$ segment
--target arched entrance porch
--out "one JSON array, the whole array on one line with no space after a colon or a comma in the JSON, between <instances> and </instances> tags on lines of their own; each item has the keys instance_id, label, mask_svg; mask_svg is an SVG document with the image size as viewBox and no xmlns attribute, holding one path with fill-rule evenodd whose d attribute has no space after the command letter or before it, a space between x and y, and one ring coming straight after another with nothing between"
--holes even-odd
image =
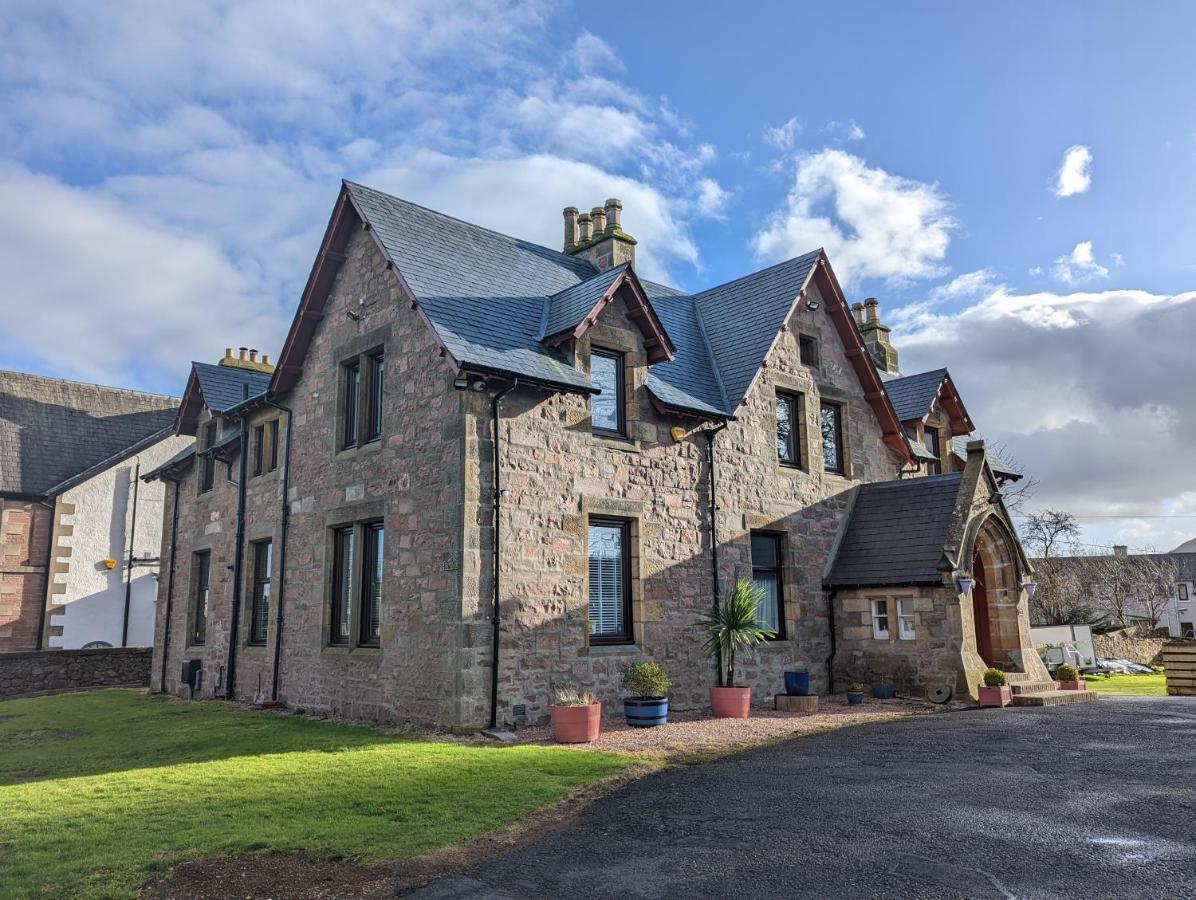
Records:
<instances>
[{"instance_id":1,"label":"arched entrance porch","mask_svg":"<svg viewBox=\"0 0 1196 900\"><path fill-rule=\"evenodd\" d=\"M1019 606L1022 592L1018 556L1008 535L995 517L989 516L980 527L975 538L971 559L973 583L971 598L973 649L986 665L1021 672L1023 644L1019 618Z\"/></svg>"}]
</instances>

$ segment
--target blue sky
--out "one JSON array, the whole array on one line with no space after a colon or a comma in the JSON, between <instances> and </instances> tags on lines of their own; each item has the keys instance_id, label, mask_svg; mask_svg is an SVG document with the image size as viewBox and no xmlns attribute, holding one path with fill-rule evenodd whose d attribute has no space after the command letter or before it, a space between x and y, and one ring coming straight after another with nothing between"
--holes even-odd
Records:
<instances>
[{"instance_id":1,"label":"blue sky","mask_svg":"<svg viewBox=\"0 0 1196 900\"><path fill-rule=\"evenodd\" d=\"M851 297L879 296L907 372L949 366L976 422L1041 481L1029 509L1051 504L1085 516L1086 541L1165 549L1196 533L1196 363L1191 339L1196 327L1196 71L1190 62L1196 7L1185 3L803 4L674 4L360 2L347 17L332 5L271 2L195 5L128 2L107 8L4 1L0 10L0 268L10 275L0 306L6 325L0 366L178 393L190 358L213 359L230 343L277 351L342 177L356 179L474 221L553 246L560 242L560 208L622 197L626 227L640 239L641 272L689 288L713 284L822 245Z\"/></svg>"}]
</instances>

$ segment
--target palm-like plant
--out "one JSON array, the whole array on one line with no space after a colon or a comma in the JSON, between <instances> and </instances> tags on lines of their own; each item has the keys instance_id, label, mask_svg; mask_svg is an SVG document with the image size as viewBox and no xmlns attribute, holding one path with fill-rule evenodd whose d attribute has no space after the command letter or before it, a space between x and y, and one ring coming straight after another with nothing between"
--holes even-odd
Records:
<instances>
[{"instance_id":1,"label":"palm-like plant","mask_svg":"<svg viewBox=\"0 0 1196 900\"><path fill-rule=\"evenodd\" d=\"M743 579L738 582L717 609L704 614L697 623L706 633L704 649L709 655L726 661L726 687L734 687L734 675L735 657L737 651L749 651L761 642L775 636L774 632L762 626L757 617L758 609L765 596L764 590L749 580Z\"/></svg>"}]
</instances>

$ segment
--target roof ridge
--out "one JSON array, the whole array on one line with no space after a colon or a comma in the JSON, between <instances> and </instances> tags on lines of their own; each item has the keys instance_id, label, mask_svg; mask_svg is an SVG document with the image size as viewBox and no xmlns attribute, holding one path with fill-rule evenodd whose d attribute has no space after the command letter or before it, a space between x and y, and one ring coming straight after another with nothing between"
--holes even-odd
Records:
<instances>
[{"instance_id":1,"label":"roof ridge","mask_svg":"<svg viewBox=\"0 0 1196 900\"><path fill-rule=\"evenodd\" d=\"M781 261L772 265L738 277L726 282L711 286L701 291L695 292L690 295L694 300L703 295L719 289L726 288L748 279L757 277L763 274L806 259L811 256L815 256L823 252L823 248L818 248L814 250L786 260Z\"/></svg>"},{"instance_id":2,"label":"roof ridge","mask_svg":"<svg viewBox=\"0 0 1196 900\"><path fill-rule=\"evenodd\" d=\"M398 196L376 188L346 179L342 179L344 184L378 194L391 200L411 206L438 217L509 240L518 241L540 248L579 265L588 265L592 268L596 268L587 260L536 242L469 221Z\"/></svg>"},{"instance_id":3,"label":"roof ridge","mask_svg":"<svg viewBox=\"0 0 1196 900\"><path fill-rule=\"evenodd\" d=\"M898 381L902 381L932 375L939 374L944 375L950 373L946 366L938 368L908 375L901 375L890 380L885 384L891 384Z\"/></svg>"},{"instance_id":4,"label":"roof ridge","mask_svg":"<svg viewBox=\"0 0 1196 900\"><path fill-rule=\"evenodd\" d=\"M619 270L626 270L630 269L630 263L625 262L618 265L602 270L591 276L552 294L546 298L550 301L562 295L580 288L599 278L619 272Z\"/></svg>"},{"instance_id":5,"label":"roof ridge","mask_svg":"<svg viewBox=\"0 0 1196 900\"><path fill-rule=\"evenodd\" d=\"M179 401L180 397L128 388L101 384L94 382L81 381L54 376L50 376L5 369L0 369L0 377L10 375L47 382L74 385L85 387L97 388L102 390L150 398Z\"/></svg>"}]
</instances>

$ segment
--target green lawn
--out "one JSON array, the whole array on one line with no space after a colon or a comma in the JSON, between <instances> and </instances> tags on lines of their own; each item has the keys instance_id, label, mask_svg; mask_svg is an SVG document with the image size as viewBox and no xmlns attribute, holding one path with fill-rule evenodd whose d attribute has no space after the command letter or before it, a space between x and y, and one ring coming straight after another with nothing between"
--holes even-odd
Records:
<instances>
[{"instance_id":1,"label":"green lawn","mask_svg":"<svg viewBox=\"0 0 1196 900\"><path fill-rule=\"evenodd\" d=\"M1104 694L1123 696L1166 696L1165 674L1146 675L1115 675L1107 676L1095 675L1083 676L1091 690Z\"/></svg>"},{"instance_id":2,"label":"green lawn","mask_svg":"<svg viewBox=\"0 0 1196 900\"><path fill-rule=\"evenodd\" d=\"M300 851L314 857L374 862L422 853L500 828L586 784L635 764L618 755L535 746L480 746L407 740L367 729L229 707L219 703L194 703L115 690L0 702L0 897L131 897L149 876L175 862L203 857L251 852Z\"/></svg>"}]
</instances>

